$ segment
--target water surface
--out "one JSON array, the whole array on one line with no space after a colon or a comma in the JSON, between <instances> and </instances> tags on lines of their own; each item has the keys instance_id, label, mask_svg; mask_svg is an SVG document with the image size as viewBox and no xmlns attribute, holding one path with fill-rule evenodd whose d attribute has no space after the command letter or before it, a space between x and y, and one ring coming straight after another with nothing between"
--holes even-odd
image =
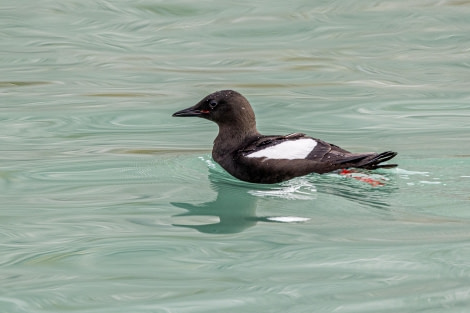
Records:
<instances>
[{"instance_id":1,"label":"water surface","mask_svg":"<svg viewBox=\"0 0 470 313\"><path fill-rule=\"evenodd\" d=\"M171 1L6 1L0 3L0 144L0 308L2 312L452 312L468 312L470 305L470 138L469 79L470 5L465 1L260 1L256 2ZM254 106L260 131L267 134L303 132L355 151L398 150L398 169L365 173L386 183L378 188L337 174L311 175L275 185L257 185L237 181L222 170L209 156L217 126L201 119L171 119L171 113L194 104L208 93L222 89L234 89L244 94Z\"/></svg>"}]
</instances>

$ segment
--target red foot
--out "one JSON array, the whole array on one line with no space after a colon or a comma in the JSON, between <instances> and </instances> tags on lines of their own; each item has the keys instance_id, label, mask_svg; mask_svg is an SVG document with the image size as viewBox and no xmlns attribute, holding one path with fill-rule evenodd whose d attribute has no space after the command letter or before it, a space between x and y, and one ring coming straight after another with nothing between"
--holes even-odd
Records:
<instances>
[{"instance_id":1,"label":"red foot","mask_svg":"<svg viewBox=\"0 0 470 313\"><path fill-rule=\"evenodd\" d=\"M378 186L382 186L385 184L384 183L378 180L374 179L370 177L364 176L356 176L352 174L356 173L355 171L346 169L342 169L340 173L338 174L353 178L359 181L367 183L374 187Z\"/></svg>"}]
</instances>

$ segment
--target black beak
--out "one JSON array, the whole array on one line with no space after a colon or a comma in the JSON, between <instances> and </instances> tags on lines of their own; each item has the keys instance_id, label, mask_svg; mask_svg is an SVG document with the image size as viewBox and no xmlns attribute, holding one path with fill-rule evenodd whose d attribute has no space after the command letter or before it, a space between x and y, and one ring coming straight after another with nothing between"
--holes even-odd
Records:
<instances>
[{"instance_id":1,"label":"black beak","mask_svg":"<svg viewBox=\"0 0 470 313\"><path fill-rule=\"evenodd\" d=\"M204 110L200 110L196 108L192 107L185 109L176 112L171 116L176 117L200 117L205 115L209 113L209 112Z\"/></svg>"}]
</instances>

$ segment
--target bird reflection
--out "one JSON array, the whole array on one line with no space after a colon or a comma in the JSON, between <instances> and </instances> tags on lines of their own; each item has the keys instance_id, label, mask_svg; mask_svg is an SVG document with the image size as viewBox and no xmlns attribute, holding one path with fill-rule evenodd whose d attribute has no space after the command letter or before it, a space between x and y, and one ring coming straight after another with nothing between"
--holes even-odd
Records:
<instances>
[{"instance_id":1,"label":"bird reflection","mask_svg":"<svg viewBox=\"0 0 470 313\"><path fill-rule=\"evenodd\" d=\"M170 204L188 211L174 216L218 216L219 222L210 224L200 225L195 225L173 224L175 226L190 228L195 229L203 233L215 233L224 234L241 232L248 228L255 226L259 220L265 220L262 218L257 218L256 213L256 209L258 197L249 194L250 188L245 187L246 183L238 183L225 178L220 173L210 170L209 178L211 187L218 194L215 200L196 205L189 203L173 202Z\"/></svg>"}]
</instances>

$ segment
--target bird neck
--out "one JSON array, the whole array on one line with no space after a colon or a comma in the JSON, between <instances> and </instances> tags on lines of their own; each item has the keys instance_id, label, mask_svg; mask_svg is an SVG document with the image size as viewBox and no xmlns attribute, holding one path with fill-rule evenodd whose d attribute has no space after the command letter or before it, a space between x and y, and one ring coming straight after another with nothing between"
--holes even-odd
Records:
<instances>
[{"instance_id":1,"label":"bird neck","mask_svg":"<svg viewBox=\"0 0 470 313\"><path fill-rule=\"evenodd\" d=\"M218 154L218 157L222 157L227 155L241 148L243 144L250 140L252 138L256 138L262 135L257 131L255 123L253 126L248 128L244 127L244 128L233 126L223 125L219 125L219 132L217 136L214 141L213 154L214 158L216 157L214 153Z\"/></svg>"}]
</instances>

